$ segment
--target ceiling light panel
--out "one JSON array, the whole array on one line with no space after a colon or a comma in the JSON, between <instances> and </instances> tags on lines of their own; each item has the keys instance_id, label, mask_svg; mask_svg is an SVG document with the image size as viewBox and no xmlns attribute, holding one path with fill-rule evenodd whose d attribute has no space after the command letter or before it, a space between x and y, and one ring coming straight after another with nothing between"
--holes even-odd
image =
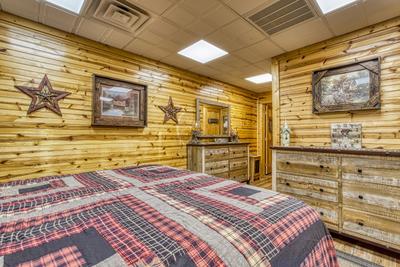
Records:
<instances>
[{"instance_id":1,"label":"ceiling light panel","mask_svg":"<svg viewBox=\"0 0 400 267\"><path fill-rule=\"evenodd\" d=\"M246 78L246 80L247 80L254 83L258 84L267 83L272 81L272 75L270 73L266 73L264 74L258 75Z\"/></svg>"},{"instance_id":2,"label":"ceiling light panel","mask_svg":"<svg viewBox=\"0 0 400 267\"><path fill-rule=\"evenodd\" d=\"M79 14L85 1L86 0L44 0L47 2L62 8L70 11L74 13Z\"/></svg>"},{"instance_id":3,"label":"ceiling light panel","mask_svg":"<svg viewBox=\"0 0 400 267\"><path fill-rule=\"evenodd\" d=\"M348 5L352 3L359 1L357 0L316 0L317 3L324 15L325 14L326 14L333 11Z\"/></svg>"},{"instance_id":4,"label":"ceiling light panel","mask_svg":"<svg viewBox=\"0 0 400 267\"><path fill-rule=\"evenodd\" d=\"M184 56L201 63L206 63L223 56L229 53L203 40L201 40L184 49L177 53L183 56Z\"/></svg>"}]
</instances>

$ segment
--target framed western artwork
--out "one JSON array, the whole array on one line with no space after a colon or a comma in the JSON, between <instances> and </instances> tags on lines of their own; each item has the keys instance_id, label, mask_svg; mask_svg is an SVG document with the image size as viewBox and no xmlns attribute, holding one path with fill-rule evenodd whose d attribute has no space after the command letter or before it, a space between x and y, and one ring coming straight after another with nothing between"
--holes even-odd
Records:
<instances>
[{"instance_id":1,"label":"framed western artwork","mask_svg":"<svg viewBox=\"0 0 400 267\"><path fill-rule=\"evenodd\" d=\"M353 63L348 65L315 71L313 72L312 79L313 107L313 113L321 113L343 111L368 110L380 108L380 59L376 58L370 60Z\"/></svg>"},{"instance_id":2,"label":"framed western artwork","mask_svg":"<svg viewBox=\"0 0 400 267\"><path fill-rule=\"evenodd\" d=\"M99 126L116 126L139 127L147 127L147 86L130 82L103 77L95 75L94 77L93 104L92 125Z\"/></svg>"}]
</instances>

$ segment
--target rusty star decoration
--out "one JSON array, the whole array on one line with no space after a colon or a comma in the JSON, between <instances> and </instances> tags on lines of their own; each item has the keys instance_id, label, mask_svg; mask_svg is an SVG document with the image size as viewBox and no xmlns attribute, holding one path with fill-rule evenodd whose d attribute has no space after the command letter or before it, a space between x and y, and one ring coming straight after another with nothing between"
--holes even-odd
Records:
<instances>
[{"instance_id":1,"label":"rusty star decoration","mask_svg":"<svg viewBox=\"0 0 400 267\"><path fill-rule=\"evenodd\" d=\"M166 122L171 119L172 120L177 124L179 123L177 117L177 113L181 111L183 109L180 107L175 107L173 103L172 97L170 95L169 99L168 104L167 106L157 106L165 113L164 118L164 122L162 123L166 123Z\"/></svg>"},{"instance_id":2,"label":"rusty star decoration","mask_svg":"<svg viewBox=\"0 0 400 267\"><path fill-rule=\"evenodd\" d=\"M46 108L52 111L61 116L62 114L59 106L58 101L64 98L70 94L70 93L62 91L57 91L53 89L51 84L46 74L40 83L38 88L23 86L14 86L22 92L31 97L32 100L29 107L27 114L29 114L42 108Z\"/></svg>"}]
</instances>

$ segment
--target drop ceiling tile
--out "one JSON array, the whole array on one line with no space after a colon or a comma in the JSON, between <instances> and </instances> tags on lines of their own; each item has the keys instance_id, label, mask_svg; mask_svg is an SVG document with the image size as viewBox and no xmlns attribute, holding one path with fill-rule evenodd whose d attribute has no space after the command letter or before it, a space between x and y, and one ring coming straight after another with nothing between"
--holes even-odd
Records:
<instances>
[{"instance_id":1,"label":"drop ceiling tile","mask_svg":"<svg viewBox=\"0 0 400 267\"><path fill-rule=\"evenodd\" d=\"M101 40L104 35L109 28L95 21L86 19L81 19L81 20L77 28L76 33L81 36L97 41Z\"/></svg>"},{"instance_id":2,"label":"drop ceiling tile","mask_svg":"<svg viewBox=\"0 0 400 267\"><path fill-rule=\"evenodd\" d=\"M160 36L160 35L154 33L150 31L144 30L146 31L143 31L137 36L141 39L147 42L152 44L157 45L161 43L165 40L165 38Z\"/></svg>"},{"instance_id":3,"label":"drop ceiling tile","mask_svg":"<svg viewBox=\"0 0 400 267\"><path fill-rule=\"evenodd\" d=\"M125 50L137 54L156 60L166 57L171 54L171 52L160 48L152 44L146 42L138 38L129 43L125 48Z\"/></svg>"},{"instance_id":4,"label":"drop ceiling tile","mask_svg":"<svg viewBox=\"0 0 400 267\"><path fill-rule=\"evenodd\" d=\"M193 22L196 18L196 17L189 12L180 5L176 5L165 13L163 16L176 24L181 27L184 27Z\"/></svg>"},{"instance_id":5,"label":"drop ceiling tile","mask_svg":"<svg viewBox=\"0 0 400 267\"><path fill-rule=\"evenodd\" d=\"M183 0L182 4L186 7L187 10L193 14L200 16L212 9L216 6L218 5L218 0Z\"/></svg>"},{"instance_id":6,"label":"drop ceiling tile","mask_svg":"<svg viewBox=\"0 0 400 267\"><path fill-rule=\"evenodd\" d=\"M270 73L271 71L271 61L270 59L267 59L263 60L259 62L254 63L253 65L254 65L261 69L265 72Z\"/></svg>"},{"instance_id":7,"label":"drop ceiling tile","mask_svg":"<svg viewBox=\"0 0 400 267\"><path fill-rule=\"evenodd\" d=\"M243 79L247 77L258 75L263 73L262 69L250 64L243 66L232 71L229 73L238 78L239 78Z\"/></svg>"},{"instance_id":8,"label":"drop ceiling tile","mask_svg":"<svg viewBox=\"0 0 400 267\"><path fill-rule=\"evenodd\" d=\"M215 60L218 61L221 63L234 68L239 68L247 66L249 63L241 59L240 58L233 55L227 55L218 59Z\"/></svg>"},{"instance_id":9,"label":"drop ceiling tile","mask_svg":"<svg viewBox=\"0 0 400 267\"><path fill-rule=\"evenodd\" d=\"M220 29L206 36L205 37L204 39L209 42L224 50L228 51L228 52L236 50L246 46L246 43L240 40L235 39L229 35L225 33L222 29Z\"/></svg>"},{"instance_id":10,"label":"drop ceiling tile","mask_svg":"<svg viewBox=\"0 0 400 267\"><path fill-rule=\"evenodd\" d=\"M179 28L164 20L160 19L156 19L150 24L149 24L145 30L148 30L160 36L161 37L167 37L167 38L178 31L179 31Z\"/></svg>"},{"instance_id":11,"label":"drop ceiling tile","mask_svg":"<svg viewBox=\"0 0 400 267\"><path fill-rule=\"evenodd\" d=\"M272 35L271 39L281 47L286 50L289 51L322 41L333 37L333 35L325 25L320 18L318 18L313 20L302 23L282 32Z\"/></svg>"},{"instance_id":12,"label":"drop ceiling tile","mask_svg":"<svg viewBox=\"0 0 400 267\"><path fill-rule=\"evenodd\" d=\"M393 17L400 16L400 4L399 0L366 0L363 4L364 6L368 22L368 24L372 24L380 22L389 19Z\"/></svg>"},{"instance_id":13,"label":"drop ceiling tile","mask_svg":"<svg viewBox=\"0 0 400 267\"><path fill-rule=\"evenodd\" d=\"M229 37L244 46L247 46L260 41L264 39L265 35L260 32L253 26L248 22L240 18L239 18L225 26L221 28L223 32L227 34Z\"/></svg>"},{"instance_id":14,"label":"drop ceiling tile","mask_svg":"<svg viewBox=\"0 0 400 267\"><path fill-rule=\"evenodd\" d=\"M225 6L221 4L218 5L218 6L203 16L203 20L208 24L216 28L218 28L238 18L238 14L237 16L232 10Z\"/></svg>"},{"instance_id":15,"label":"drop ceiling tile","mask_svg":"<svg viewBox=\"0 0 400 267\"><path fill-rule=\"evenodd\" d=\"M112 30L104 37L102 42L108 45L115 47L120 48L120 49L127 45L133 38L134 37L128 34L128 33L117 30Z\"/></svg>"},{"instance_id":16,"label":"drop ceiling tile","mask_svg":"<svg viewBox=\"0 0 400 267\"><path fill-rule=\"evenodd\" d=\"M277 46L271 41L267 39L265 39L262 41L254 44L236 51L232 52L233 54L238 56L244 60L253 63L259 62L261 60L267 59L285 52L285 51Z\"/></svg>"},{"instance_id":17,"label":"drop ceiling tile","mask_svg":"<svg viewBox=\"0 0 400 267\"><path fill-rule=\"evenodd\" d=\"M176 3L176 1L174 0L150 0L152 1L146 0L128 0L147 11L149 11L155 13L158 15L162 15L166 10Z\"/></svg>"},{"instance_id":18,"label":"drop ceiling tile","mask_svg":"<svg viewBox=\"0 0 400 267\"><path fill-rule=\"evenodd\" d=\"M45 24L53 27L67 32L71 32L77 20L78 16L71 12L58 8L54 6L45 4L44 7L44 15L42 19L44 23Z\"/></svg>"},{"instance_id":19,"label":"drop ceiling tile","mask_svg":"<svg viewBox=\"0 0 400 267\"><path fill-rule=\"evenodd\" d=\"M231 72L235 70L235 68L229 65L223 63L223 62L216 60L215 60L208 63L207 64L211 67L222 72Z\"/></svg>"},{"instance_id":20,"label":"drop ceiling tile","mask_svg":"<svg viewBox=\"0 0 400 267\"><path fill-rule=\"evenodd\" d=\"M276 0L245 0L247 1L241 0L224 0L224 2L240 14L244 14L248 12L258 8L261 6L266 6L271 3L275 1Z\"/></svg>"},{"instance_id":21,"label":"drop ceiling tile","mask_svg":"<svg viewBox=\"0 0 400 267\"><path fill-rule=\"evenodd\" d=\"M199 36L200 37L202 37L210 33L216 29L204 21L200 19L192 23L187 26L186 29Z\"/></svg>"},{"instance_id":22,"label":"drop ceiling tile","mask_svg":"<svg viewBox=\"0 0 400 267\"><path fill-rule=\"evenodd\" d=\"M185 31L181 30L173 34L169 37L170 40L178 45L183 49L184 48L194 43L199 40L199 38L193 34L189 33Z\"/></svg>"},{"instance_id":23,"label":"drop ceiling tile","mask_svg":"<svg viewBox=\"0 0 400 267\"><path fill-rule=\"evenodd\" d=\"M216 74L217 76L220 72L219 71L212 68L206 65L200 65L190 69L188 70L202 75L204 75L210 77L211 75L215 77Z\"/></svg>"},{"instance_id":24,"label":"drop ceiling tile","mask_svg":"<svg viewBox=\"0 0 400 267\"><path fill-rule=\"evenodd\" d=\"M189 69L197 67L200 63L198 63L194 61L175 53L174 53L162 59L161 61L167 64L183 69Z\"/></svg>"},{"instance_id":25,"label":"drop ceiling tile","mask_svg":"<svg viewBox=\"0 0 400 267\"><path fill-rule=\"evenodd\" d=\"M336 35L344 34L367 26L367 18L364 11L363 7L360 3L356 5L352 5L346 8L338 10L337 12L333 12L326 15L327 20L329 25Z\"/></svg>"},{"instance_id":26,"label":"drop ceiling tile","mask_svg":"<svg viewBox=\"0 0 400 267\"><path fill-rule=\"evenodd\" d=\"M27 18L31 20L38 21L39 15L39 1L37 0L27 0L23 1L9 0L2 0L1 2L1 6L4 11L23 17Z\"/></svg>"}]
</instances>

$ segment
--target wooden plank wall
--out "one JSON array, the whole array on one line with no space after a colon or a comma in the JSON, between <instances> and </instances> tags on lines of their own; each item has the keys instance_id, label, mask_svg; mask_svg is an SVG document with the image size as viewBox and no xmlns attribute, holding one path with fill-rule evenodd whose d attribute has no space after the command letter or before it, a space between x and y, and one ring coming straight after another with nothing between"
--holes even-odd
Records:
<instances>
[{"instance_id":1,"label":"wooden plank wall","mask_svg":"<svg viewBox=\"0 0 400 267\"><path fill-rule=\"evenodd\" d=\"M72 173L140 164L156 163L179 167L186 167L186 147L195 118L195 97L231 104L232 128L237 128L241 140L251 142L251 152L257 151L257 94L203 77L85 39L4 13L0 13L0 180ZM106 127L96 128L91 125L92 78L93 73L148 85L148 127L143 129ZM26 116L30 98L17 90L14 85L37 86L46 73L55 89L68 91L72 94L59 102L63 114L62 118L47 110L42 110ZM171 95L176 106L183 107L183 111L178 114L179 126L170 121L163 125L163 113L156 105L166 105Z\"/></svg>"},{"instance_id":2,"label":"wooden plank wall","mask_svg":"<svg viewBox=\"0 0 400 267\"><path fill-rule=\"evenodd\" d=\"M361 122L363 127L363 147L368 148L400 149L400 16L388 21L294 51L279 56L273 59L273 72L277 73L275 84L273 81L273 102L275 114L274 119L278 118L279 122L274 129L275 145L279 144L279 128L286 119L292 130L291 145L312 146L330 146L330 123L353 122ZM312 71L366 59L377 56L381 57L381 96L382 106L381 110L373 111L344 112L316 115L312 114L312 89L311 85Z\"/></svg>"}]
</instances>

